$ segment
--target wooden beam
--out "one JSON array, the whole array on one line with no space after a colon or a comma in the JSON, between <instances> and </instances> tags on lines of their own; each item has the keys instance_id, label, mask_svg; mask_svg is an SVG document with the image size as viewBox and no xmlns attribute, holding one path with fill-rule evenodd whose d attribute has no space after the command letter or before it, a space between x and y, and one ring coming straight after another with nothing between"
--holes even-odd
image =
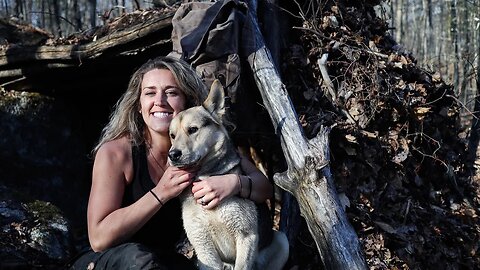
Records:
<instances>
[{"instance_id":1,"label":"wooden beam","mask_svg":"<svg viewBox=\"0 0 480 270\"><path fill-rule=\"evenodd\" d=\"M282 147L289 169L283 173L274 175L274 180L277 185L294 195L299 203L301 215L305 218L309 229L316 244L323 262L326 269L367 269L367 265L362 252L358 238L339 202L328 163L329 163L328 138L329 128L323 127L315 138L308 140L304 137L304 133L285 87L273 62L270 54L264 43L253 9L249 9L249 20L252 24L250 33L256 42L249 47L253 50L248 57L248 61L261 94L265 106L269 113L278 135L281 139ZM256 7L256 0L247 1L250 7Z\"/></svg>"},{"instance_id":2,"label":"wooden beam","mask_svg":"<svg viewBox=\"0 0 480 270\"><path fill-rule=\"evenodd\" d=\"M171 25L171 19L175 13L169 13L126 29L122 31L114 32L96 40L82 45L65 45L53 46L47 45L38 47L34 46L27 47L14 45L0 52L0 67L4 67L22 64L27 62L40 61L61 62L70 61L81 65L81 60L91 59L95 59L113 49L133 42L150 35Z\"/></svg>"}]
</instances>

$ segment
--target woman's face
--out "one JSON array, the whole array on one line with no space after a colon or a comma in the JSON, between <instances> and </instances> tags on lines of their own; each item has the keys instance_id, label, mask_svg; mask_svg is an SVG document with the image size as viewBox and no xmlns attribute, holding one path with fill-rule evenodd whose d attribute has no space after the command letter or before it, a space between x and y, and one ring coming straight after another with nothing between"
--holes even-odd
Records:
<instances>
[{"instance_id":1,"label":"woman's face","mask_svg":"<svg viewBox=\"0 0 480 270\"><path fill-rule=\"evenodd\" d=\"M154 69L144 74L141 86L140 102L141 108L141 113L144 121L150 132L156 132L168 135L168 129L171 121L175 115L185 109L186 103L186 96L179 88L170 70L166 69Z\"/></svg>"}]
</instances>

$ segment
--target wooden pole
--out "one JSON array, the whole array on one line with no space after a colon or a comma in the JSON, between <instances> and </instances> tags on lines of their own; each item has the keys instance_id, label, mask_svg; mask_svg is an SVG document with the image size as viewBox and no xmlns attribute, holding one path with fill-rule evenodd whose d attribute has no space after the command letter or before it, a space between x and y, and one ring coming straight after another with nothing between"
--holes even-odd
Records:
<instances>
[{"instance_id":1,"label":"wooden pole","mask_svg":"<svg viewBox=\"0 0 480 270\"><path fill-rule=\"evenodd\" d=\"M275 184L294 195L299 203L301 214L305 219L316 244L323 262L326 269L368 269L356 234L349 222L339 202L328 163L329 161L328 140L329 128L323 127L315 138L307 140L300 125L285 86L282 82L273 62L270 54L264 43L263 37L259 29L256 17L251 8L248 15L251 26L250 32L255 41L250 46L250 53L247 59L262 97L264 104L268 111L277 133L281 140L282 147L288 166L288 171L274 175ZM256 1L248 1L249 7L256 7Z\"/></svg>"}]
</instances>

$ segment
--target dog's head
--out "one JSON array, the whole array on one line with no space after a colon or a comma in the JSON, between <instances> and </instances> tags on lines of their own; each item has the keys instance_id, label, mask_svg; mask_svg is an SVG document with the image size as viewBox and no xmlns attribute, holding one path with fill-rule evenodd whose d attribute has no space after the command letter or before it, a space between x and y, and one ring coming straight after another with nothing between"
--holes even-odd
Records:
<instances>
[{"instance_id":1,"label":"dog's head","mask_svg":"<svg viewBox=\"0 0 480 270\"><path fill-rule=\"evenodd\" d=\"M202 166L210 159L214 157L217 158L220 154L225 152L224 148L229 141L229 136L223 124L223 118L225 113L224 98L224 91L222 86L218 80L215 80L212 85L208 97L201 106L193 107L179 113L172 121L170 125L169 132L172 145L168 155L170 165L177 167L183 167Z\"/></svg>"}]
</instances>

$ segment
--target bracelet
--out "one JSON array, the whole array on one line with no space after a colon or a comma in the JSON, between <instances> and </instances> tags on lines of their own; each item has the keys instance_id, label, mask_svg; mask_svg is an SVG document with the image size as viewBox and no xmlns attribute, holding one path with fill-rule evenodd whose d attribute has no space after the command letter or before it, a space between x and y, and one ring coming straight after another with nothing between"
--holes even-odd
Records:
<instances>
[{"instance_id":1,"label":"bracelet","mask_svg":"<svg viewBox=\"0 0 480 270\"><path fill-rule=\"evenodd\" d=\"M238 184L239 182L240 189L238 193L238 194L241 198L242 188L243 190L242 185L240 175L237 174Z\"/></svg>"},{"instance_id":2,"label":"bracelet","mask_svg":"<svg viewBox=\"0 0 480 270\"><path fill-rule=\"evenodd\" d=\"M160 204L162 207L164 205L157 195L152 191L154 190L150 190L150 192L156 199Z\"/></svg>"},{"instance_id":3,"label":"bracelet","mask_svg":"<svg viewBox=\"0 0 480 270\"><path fill-rule=\"evenodd\" d=\"M248 174L247 177L249 181L249 190L248 197L246 198L250 199L252 191L252 180L250 176Z\"/></svg>"}]
</instances>

